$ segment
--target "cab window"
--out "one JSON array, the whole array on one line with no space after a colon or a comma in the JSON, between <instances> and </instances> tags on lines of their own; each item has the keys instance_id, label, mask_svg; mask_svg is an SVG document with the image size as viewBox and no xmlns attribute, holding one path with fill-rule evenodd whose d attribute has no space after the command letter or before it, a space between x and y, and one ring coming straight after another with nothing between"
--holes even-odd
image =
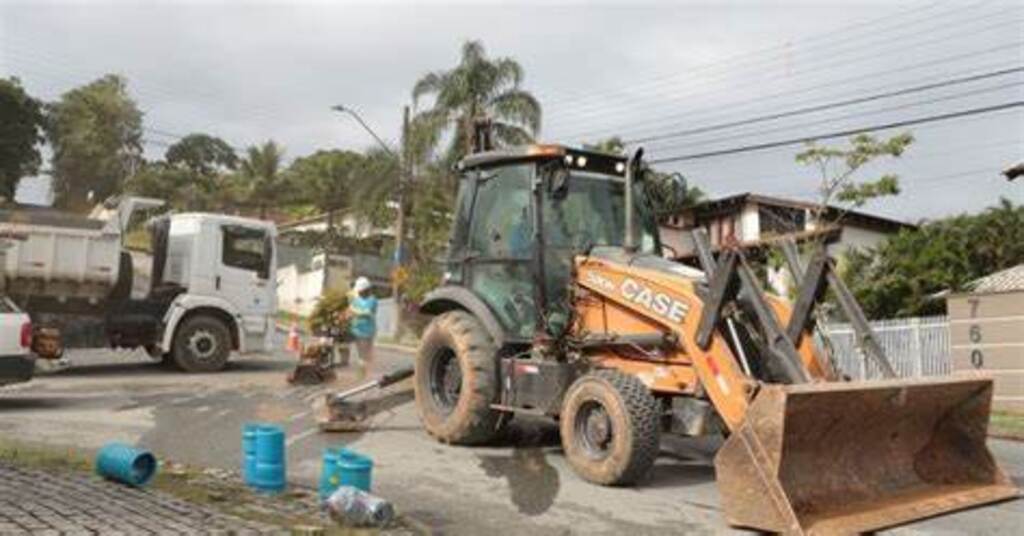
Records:
<instances>
[{"instance_id":1,"label":"cab window","mask_svg":"<svg viewBox=\"0 0 1024 536\"><path fill-rule=\"evenodd\" d=\"M482 258L497 259L516 259L529 260L532 256L533 235L530 210L530 182L532 175L532 165L508 166L488 171L477 187L476 199L473 209L473 219L469 239L471 249Z\"/></svg>"},{"instance_id":2,"label":"cab window","mask_svg":"<svg viewBox=\"0 0 1024 536\"><path fill-rule=\"evenodd\" d=\"M269 237L264 231L240 226L223 226L223 237L222 260L224 265L256 272L261 278L265 279L269 277L269 261L271 254Z\"/></svg>"}]
</instances>

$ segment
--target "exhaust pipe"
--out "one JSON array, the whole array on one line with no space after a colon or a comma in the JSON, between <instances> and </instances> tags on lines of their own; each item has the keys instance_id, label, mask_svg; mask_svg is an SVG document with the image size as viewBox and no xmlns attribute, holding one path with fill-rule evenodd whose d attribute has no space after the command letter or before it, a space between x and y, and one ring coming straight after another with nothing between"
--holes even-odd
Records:
<instances>
[{"instance_id":1,"label":"exhaust pipe","mask_svg":"<svg viewBox=\"0 0 1024 536\"><path fill-rule=\"evenodd\" d=\"M625 212L625 226L624 224L625 236L623 242L625 251L632 253L636 251L637 247L635 235L635 213L633 188L635 180L635 173L641 163L643 154L643 148L638 148L628 160L626 165L625 176L625 190L624 194Z\"/></svg>"}]
</instances>

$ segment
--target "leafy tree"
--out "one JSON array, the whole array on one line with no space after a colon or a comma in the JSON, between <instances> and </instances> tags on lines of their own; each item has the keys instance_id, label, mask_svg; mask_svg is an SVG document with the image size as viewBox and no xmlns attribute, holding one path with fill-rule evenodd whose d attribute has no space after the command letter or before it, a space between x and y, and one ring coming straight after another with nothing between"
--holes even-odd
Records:
<instances>
[{"instance_id":1,"label":"leafy tree","mask_svg":"<svg viewBox=\"0 0 1024 536\"><path fill-rule=\"evenodd\" d=\"M116 75L107 75L97 80L65 93L59 101L47 107L46 136L53 150L52 166L53 170L55 202L58 206L74 209L88 209L90 191L97 201L120 191L123 183L141 164L142 113L128 94L126 80Z\"/></svg>"},{"instance_id":2,"label":"leafy tree","mask_svg":"<svg viewBox=\"0 0 1024 536\"><path fill-rule=\"evenodd\" d=\"M411 202L417 209L409 214L407 221L411 239L407 241L410 265L409 278L404 284L402 291L413 303L418 302L428 291L440 284L441 270L437 262L446 248L452 224L452 215L456 190L451 182L453 178L444 166L431 166L425 170L421 179L411 191Z\"/></svg>"},{"instance_id":3,"label":"leafy tree","mask_svg":"<svg viewBox=\"0 0 1024 536\"><path fill-rule=\"evenodd\" d=\"M583 148L587 150L606 153L610 154L623 155L626 153L626 148L625 143L620 136L613 136L599 141L595 143L583 143Z\"/></svg>"},{"instance_id":4,"label":"leafy tree","mask_svg":"<svg viewBox=\"0 0 1024 536\"><path fill-rule=\"evenodd\" d=\"M333 220L334 212L349 205L352 191L361 181L366 163L363 155L351 151L331 150L319 150L311 155L296 159L289 168L290 181L295 187L300 198L328 215L328 232L334 232Z\"/></svg>"},{"instance_id":5,"label":"leafy tree","mask_svg":"<svg viewBox=\"0 0 1024 536\"><path fill-rule=\"evenodd\" d=\"M879 140L869 134L861 134L850 138L850 147L832 147L820 146L813 142L809 143L808 148L796 155L796 162L817 168L820 177L819 192L819 204L814 217L818 220L827 219L837 223L850 210L860 207L875 198L898 195L900 191L898 177L893 174L885 174L873 180L857 180L856 175L866 165L882 157L900 157L914 139L910 133L902 133L886 140ZM830 209L837 205L842 209L837 212Z\"/></svg>"},{"instance_id":6,"label":"leafy tree","mask_svg":"<svg viewBox=\"0 0 1024 536\"><path fill-rule=\"evenodd\" d=\"M195 178L189 170L174 166L162 161L146 163L132 176L128 178L124 186L125 191L137 195L162 199L171 207L180 208L187 206L190 200Z\"/></svg>"},{"instance_id":7,"label":"leafy tree","mask_svg":"<svg viewBox=\"0 0 1024 536\"><path fill-rule=\"evenodd\" d=\"M934 298L935 294L944 290L965 290L965 284L975 279L1024 262L1024 205L1016 205L1005 198L998 204L976 215L961 215L923 224L917 230L904 230L888 239L878 247L864 251L854 250L848 256L844 275L870 318L884 318L942 313L944 305L943 300Z\"/></svg>"},{"instance_id":8,"label":"leafy tree","mask_svg":"<svg viewBox=\"0 0 1024 536\"><path fill-rule=\"evenodd\" d=\"M397 214L397 195L402 173L401 164L394 154L375 148L366 152L357 179L354 183L352 193L353 199L352 208L356 216L376 227L384 227L393 223ZM407 215L412 203L407 203L406 209ZM406 185L411 189L416 185Z\"/></svg>"},{"instance_id":9,"label":"leafy tree","mask_svg":"<svg viewBox=\"0 0 1024 536\"><path fill-rule=\"evenodd\" d=\"M41 133L44 118L41 104L25 92L17 78L0 79L0 196L12 201L21 178L38 173L41 162L41 158L38 146L43 140Z\"/></svg>"},{"instance_id":10,"label":"leafy tree","mask_svg":"<svg viewBox=\"0 0 1024 536\"><path fill-rule=\"evenodd\" d=\"M644 186L652 209L659 220L675 214L705 199L706 195L700 188L689 184L679 172L664 172L649 168L645 176L645 182ZM618 136L613 136L594 143L582 143L585 150L625 156L627 154L625 142ZM686 189L681 192L675 191L684 184Z\"/></svg>"},{"instance_id":11,"label":"leafy tree","mask_svg":"<svg viewBox=\"0 0 1024 536\"><path fill-rule=\"evenodd\" d=\"M282 204L281 197L285 196L289 189L289 185L282 170L284 152L281 146L272 141L267 141L263 145L248 147L245 158L240 162L239 172L236 178L236 185L243 203L247 206L258 208L259 217L264 220L267 215L267 209L271 206Z\"/></svg>"},{"instance_id":12,"label":"leafy tree","mask_svg":"<svg viewBox=\"0 0 1024 536\"><path fill-rule=\"evenodd\" d=\"M647 174L643 185L647 194L647 198L655 215L659 222L664 222L667 218L680 212L704 200L707 195L698 187L690 185L678 172L669 173L652 170Z\"/></svg>"},{"instance_id":13,"label":"leafy tree","mask_svg":"<svg viewBox=\"0 0 1024 536\"><path fill-rule=\"evenodd\" d=\"M226 142L220 138L201 133L194 133L184 137L169 147L165 153L165 158L168 164L176 166L182 166L197 175L210 176L237 169L238 157L232 147Z\"/></svg>"},{"instance_id":14,"label":"leafy tree","mask_svg":"<svg viewBox=\"0 0 1024 536\"><path fill-rule=\"evenodd\" d=\"M232 147L222 139L202 133L192 133L169 147L165 153L166 167L175 172L166 177L168 173L164 171L165 178L172 178L176 189L167 199L177 207L194 210L208 210L216 208L224 201L224 189L227 175L237 168L239 159Z\"/></svg>"},{"instance_id":15,"label":"leafy tree","mask_svg":"<svg viewBox=\"0 0 1024 536\"><path fill-rule=\"evenodd\" d=\"M450 162L473 151L475 125L488 123L491 141L496 145L529 143L540 130L542 113L540 104L534 96L520 87L524 76L522 67L514 60L507 57L488 59L481 41L468 41L463 44L459 63L454 69L431 72L417 80L412 92L414 102L427 95L434 95L433 107L417 116L416 123L422 126L435 143L451 130L451 145L446 153Z\"/></svg>"}]
</instances>

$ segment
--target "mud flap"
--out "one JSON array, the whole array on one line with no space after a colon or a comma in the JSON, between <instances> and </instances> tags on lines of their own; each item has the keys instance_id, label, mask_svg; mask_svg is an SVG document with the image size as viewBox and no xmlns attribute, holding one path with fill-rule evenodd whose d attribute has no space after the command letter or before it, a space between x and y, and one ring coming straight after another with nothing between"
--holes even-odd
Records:
<instances>
[{"instance_id":1,"label":"mud flap","mask_svg":"<svg viewBox=\"0 0 1024 536\"><path fill-rule=\"evenodd\" d=\"M944 513L1018 496L1018 491L995 462L985 443L993 388L991 379L935 379L764 386L755 398L742 425L734 431L716 456L715 465L724 513L730 524L789 534L846 534L870 531Z\"/></svg>"}]
</instances>

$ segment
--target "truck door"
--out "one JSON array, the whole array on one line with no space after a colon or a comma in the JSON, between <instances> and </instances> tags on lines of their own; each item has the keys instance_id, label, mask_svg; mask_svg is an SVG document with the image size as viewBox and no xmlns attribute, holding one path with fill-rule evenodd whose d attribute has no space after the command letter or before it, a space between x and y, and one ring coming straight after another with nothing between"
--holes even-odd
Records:
<instances>
[{"instance_id":1,"label":"truck door","mask_svg":"<svg viewBox=\"0 0 1024 536\"><path fill-rule=\"evenodd\" d=\"M235 305L243 317L246 340L246 349L261 350L265 334L272 328L270 317L276 309L276 294L273 276L273 239L265 229L240 225L221 225L221 247L220 264L214 283L215 288L223 298Z\"/></svg>"}]
</instances>

